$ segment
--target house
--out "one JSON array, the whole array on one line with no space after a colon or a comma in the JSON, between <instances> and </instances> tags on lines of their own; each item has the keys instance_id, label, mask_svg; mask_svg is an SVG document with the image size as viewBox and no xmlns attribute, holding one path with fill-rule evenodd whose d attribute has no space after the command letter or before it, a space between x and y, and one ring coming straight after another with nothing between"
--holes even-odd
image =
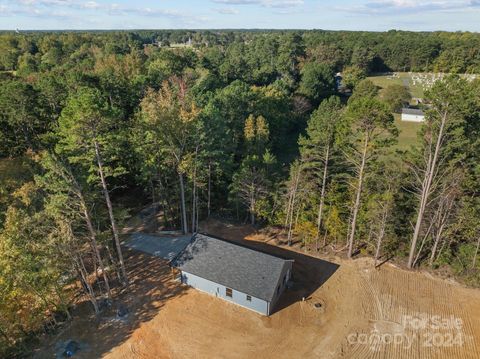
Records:
<instances>
[{"instance_id":1,"label":"house","mask_svg":"<svg viewBox=\"0 0 480 359\"><path fill-rule=\"evenodd\" d=\"M411 122L424 122L425 120L425 115L423 111L419 109L407 108L403 108L402 110L401 119L402 121Z\"/></svg>"},{"instance_id":2,"label":"house","mask_svg":"<svg viewBox=\"0 0 480 359\"><path fill-rule=\"evenodd\" d=\"M293 261L284 259L268 254L225 240L202 234L195 234L191 241L171 262L171 266L179 272L181 282L202 291L265 315L270 315L291 277Z\"/></svg>"}]
</instances>

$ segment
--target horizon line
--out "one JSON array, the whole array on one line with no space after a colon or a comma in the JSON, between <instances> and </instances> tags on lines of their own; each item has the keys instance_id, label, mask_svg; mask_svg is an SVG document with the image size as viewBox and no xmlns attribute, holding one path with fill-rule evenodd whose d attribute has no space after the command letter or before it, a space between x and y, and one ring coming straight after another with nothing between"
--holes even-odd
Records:
<instances>
[{"instance_id":1,"label":"horizon line","mask_svg":"<svg viewBox=\"0 0 480 359\"><path fill-rule=\"evenodd\" d=\"M99 32L116 31L123 32L146 31L300 31L311 32L315 31L332 32L356 32L379 33L385 33L393 31L398 32L429 33L465 33L480 34L480 31L460 30L412 30L396 29L394 28L386 30L345 30L339 29L335 30L331 29L311 28L249 28L244 28L142 28L122 29L118 28L100 29L93 28L75 29L53 29L0 29L0 32L13 32L15 33L30 32Z\"/></svg>"}]
</instances>

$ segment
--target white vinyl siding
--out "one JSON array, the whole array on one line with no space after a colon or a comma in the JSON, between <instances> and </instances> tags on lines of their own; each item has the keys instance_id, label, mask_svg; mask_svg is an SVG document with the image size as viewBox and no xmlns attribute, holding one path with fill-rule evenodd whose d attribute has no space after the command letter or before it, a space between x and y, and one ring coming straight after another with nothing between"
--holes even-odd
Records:
<instances>
[{"instance_id":1,"label":"white vinyl siding","mask_svg":"<svg viewBox=\"0 0 480 359\"><path fill-rule=\"evenodd\" d=\"M405 114L402 114L401 116L401 120L407 122L424 122L425 120L425 116L423 115Z\"/></svg>"}]
</instances>

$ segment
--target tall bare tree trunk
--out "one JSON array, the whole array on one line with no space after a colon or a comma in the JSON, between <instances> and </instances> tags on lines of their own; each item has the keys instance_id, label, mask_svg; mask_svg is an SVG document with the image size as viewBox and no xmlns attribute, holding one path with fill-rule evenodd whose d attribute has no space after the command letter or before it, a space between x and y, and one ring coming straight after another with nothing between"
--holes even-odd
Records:
<instances>
[{"instance_id":1,"label":"tall bare tree trunk","mask_svg":"<svg viewBox=\"0 0 480 359\"><path fill-rule=\"evenodd\" d=\"M171 210L172 212L172 207L169 198L170 198L168 190L168 185L166 182L165 185L160 177L159 178L159 187L160 185L159 195L161 199L163 205L164 217L165 227L171 227L172 225L172 221L170 220L172 217L170 214Z\"/></svg>"},{"instance_id":2,"label":"tall bare tree trunk","mask_svg":"<svg viewBox=\"0 0 480 359\"><path fill-rule=\"evenodd\" d=\"M195 205L196 207L196 214L195 223L196 232L200 231L199 224L199 216L200 212L199 207L199 199L198 201L199 196L198 193L197 193Z\"/></svg>"},{"instance_id":3,"label":"tall bare tree trunk","mask_svg":"<svg viewBox=\"0 0 480 359\"><path fill-rule=\"evenodd\" d=\"M429 263L430 266L432 266L435 260L438 247L438 245L441 241L444 230L447 223L448 216L452 206L448 206L443 216L439 215L441 218L441 222L439 227L434 233L434 244L432 249L430 258Z\"/></svg>"},{"instance_id":4,"label":"tall bare tree trunk","mask_svg":"<svg viewBox=\"0 0 480 359\"><path fill-rule=\"evenodd\" d=\"M285 220L284 227L285 228L288 226L290 217L290 212L292 204L293 197L293 193L291 189L289 189L288 200L287 204Z\"/></svg>"},{"instance_id":5,"label":"tall bare tree trunk","mask_svg":"<svg viewBox=\"0 0 480 359\"><path fill-rule=\"evenodd\" d=\"M429 236L424 236L424 238L423 238L418 252L414 259L412 266L413 267L415 267L417 263L420 258L421 254L425 244L428 237Z\"/></svg>"},{"instance_id":6,"label":"tall bare tree trunk","mask_svg":"<svg viewBox=\"0 0 480 359\"><path fill-rule=\"evenodd\" d=\"M196 210L197 210L196 206L197 200L196 202L197 190L196 181L197 163L196 159L198 148L196 150L193 176L193 180L192 201L192 221L191 225L192 233L196 233Z\"/></svg>"},{"instance_id":7,"label":"tall bare tree trunk","mask_svg":"<svg viewBox=\"0 0 480 359\"><path fill-rule=\"evenodd\" d=\"M98 268L99 264L98 263L98 259L96 254L96 250L95 250L92 242L88 243L90 244L92 257L93 273L94 273L96 281L94 282L97 284L99 291L103 297L104 293L104 292L101 286L101 282L100 277L98 273ZM107 295L108 297L108 292Z\"/></svg>"},{"instance_id":8,"label":"tall bare tree trunk","mask_svg":"<svg viewBox=\"0 0 480 359\"><path fill-rule=\"evenodd\" d=\"M447 243L447 241L443 241L442 245L438 251L436 258L436 260L438 260L443 252L444 249ZM449 245L451 241L449 241L448 243Z\"/></svg>"},{"instance_id":9,"label":"tall bare tree trunk","mask_svg":"<svg viewBox=\"0 0 480 359\"><path fill-rule=\"evenodd\" d=\"M250 215L250 222L253 227L255 224L255 207L256 203L255 199L255 195L252 189L252 193L250 199L250 210L249 208Z\"/></svg>"},{"instance_id":10,"label":"tall bare tree trunk","mask_svg":"<svg viewBox=\"0 0 480 359\"><path fill-rule=\"evenodd\" d=\"M185 234L189 233L188 232L187 213L186 213L185 192L183 173L178 173L179 179L181 206L182 226L182 232Z\"/></svg>"},{"instance_id":11,"label":"tall bare tree trunk","mask_svg":"<svg viewBox=\"0 0 480 359\"><path fill-rule=\"evenodd\" d=\"M323 211L325 197L327 177L328 173L328 169L330 149L330 145L328 144L326 148L326 153L325 153L323 174L322 183L322 187L321 191L319 208L318 212L317 223L316 246L316 250L318 253L319 248L318 247L318 242L321 228Z\"/></svg>"},{"instance_id":12,"label":"tall bare tree trunk","mask_svg":"<svg viewBox=\"0 0 480 359\"><path fill-rule=\"evenodd\" d=\"M291 194L291 200L288 207L287 218L288 223L289 227L288 232L288 245L291 246L292 244L292 232L293 220L295 209L296 198L300 179L300 168L299 168L296 173Z\"/></svg>"},{"instance_id":13,"label":"tall bare tree trunk","mask_svg":"<svg viewBox=\"0 0 480 359\"><path fill-rule=\"evenodd\" d=\"M419 249L414 259L412 267L415 267L416 264L419 259L425 244L433 229L435 218L431 221L431 222L427 230L424 235Z\"/></svg>"},{"instance_id":14,"label":"tall bare tree trunk","mask_svg":"<svg viewBox=\"0 0 480 359\"><path fill-rule=\"evenodd\" d=\"M385 233L386 226L387 222L388 210L389 209L385 208L383 213L382 214L382 218L380 226L380 231L379 231L377 240L375 256L375 267L377 266L377 262L380 255L380 252L382 243Z\"/></svg>"},{"instance_id":15,"label":"tall bare tree trunk","mask_svg":"<svg viewBox=\"0 0 480 359\"><path fill-rule=\"evenodd\" d=\"M107 296L111 299L111 292L108 277L105 268L98 246L96 238L96 234L91 220L90 214L86 206L86 203L81 199L81 204L84 215L84 218L89 232L92 245L99 266L101 270L107 292Z\"/></svg>"},{"instance_id":16,"label":"tall bare tree trunk","mask_svg":"<svg viewBox=\"0 0 480 359\"><path fill-rule=\"evenodd\" d=\"M102 272L102 277L103 277L108 298L111 299L111 292L108 277L105 268L96 239L96 234L88 207L80 185L78 183L74 175L66 168L62 168L57 171L62 177L72 185L73 190L79 201L79 205L85 221L88 231L90 235L91 244L94 256L93 260L93 264L95 269L95 276L98 280L98 275L96 264L98 263ZM74 238L72 229L69 227L70 232L73 238ZM101 293L102 291L100 285L99 286ZM97 284L99 282L97 279Z\"/></svg>"},{"instance_id":17,"label":"tall bare tree trunk","mask_svg":"<svg viewBox=\"0 0 480 359\"><path fill-rule=\"evenodd\" d=\"M83 260L80 255L73 255L74 262L84 287L86 290L88 296L91 303L94 308L95 315L98 315L99 311L98 303L96 299L94 290L88 280L88 275Z\"/></svg>"},{"instance_id":18,"label":"tall bare tree trunk","mask_svg":"<svg viewBox=\"0 0 480 359\"><path fill-rule=\"evenodd\" d=\"M362 159L359 170L358 177L358 185L354 205L352 211L352 216L350 229L349 234L349 239L348 258L351 258L353 253L353 246L355 235L357 217L359 209L362 190L367 153L369 141L369 133L365 134L364 146L362 154Z\"/></svg>"},{"instance_id":19,"label":"tall bare tree trunk","mask_svg":"<svg viewBox=\"0 0 480 359\"><path fill-rule=\"evenodd\" d=\"M408 268L413 268L417 243L424 217L425 212L430 195L431 187L433 179L437 170L438 159L443 140L443 134L447 117L447 112L443 113L440 127L436 143L433 157L429 154L427 162L427 166L422 184L422 191L420 197L420 201L414 233L412 239L408 262Z\"/></svg>"},{"instance_id":20,"label":"tall bare tree trunk","mask_svg":"<svg viewBox=\"0 0 480 359\"><path fill-rule=\"evenodd\" d=\"M117 275L117 279L118 279L120 283L122 281L121 272L120 272L115 260L108 245L104 247L107 253L107 257L109 262L114 266L115 266L115 271Z\"/></svg>"},{"instance_id":21,"label":"tall bare tree trunk","mask_svg":"<svg viewBox=\"0 0 480 359\"><path fill-rule=\"evenodd\" d=\"M103 161L101 157L98 143L95 139L94 143L95 147L95 151L98 168L99 173L104 194L108 210L110 220L116 248L118 258L122 275L123 286L128 283L128 278L126 273L124 261L117 228L113 212L113 209L107 185L103 169Z\"/></svg>"},{"instance_id":22,"label":"tall bare tree trunk","mask_svg":"<svg viewBox=\"0 0 480 359\"><path fill-rule=\"evenodd\" d=\"M439 242L441 238L441 235L437 233L437 234L434 235L434 244L432 248L430 257L429 261L429 265L432 266L435 260Z\"/></svg>"},{"instance_id":23,"label":"tall bare tree trunk","mask_svg":"<svg viewBox=\"0 0 480 359\"><path fill-rule=\"evenodd\" d=\"M74 267L78 271L80 281L83 283L83 286L88 297L94 308L95 315L98 315L99 309L94 290L88 279L88 273L85 266L82 256L78 248L79 248L76 237L75 238L70 222L68 225L68 231L74 246L69 248L70 250L67 254L71 259L73 263Z\"/></svg>"},{"instance_id":24,"label":"tall bare tree trunk","mask_svg":"<svg viewBox=\"0 0 480 359\"><path fill-rule=\"evenodd\" d=\"M196 204L197 190L195 182L193 185L192 202L192 214L191 225L192 233L195 233L196 231L196 219L197 215L196 210L197 212Z\"/></svg>"}]
</instances>

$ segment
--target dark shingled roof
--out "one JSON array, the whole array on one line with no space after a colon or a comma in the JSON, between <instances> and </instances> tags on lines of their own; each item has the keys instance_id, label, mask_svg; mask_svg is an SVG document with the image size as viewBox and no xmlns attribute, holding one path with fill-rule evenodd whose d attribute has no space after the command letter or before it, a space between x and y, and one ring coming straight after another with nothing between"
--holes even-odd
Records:
<instances>
[{"instance_id":1,"label":"dark shingled roof","mask_svg":"<svg viewBox=\"0 0 480 359\"><path fill-rule=\"evenodd\" d=\"M263 300L271 302L274 298L276 287L284 267L288 261L281 258L264 253L224 240L200 234L196 234L189 245L172 260L171 264L181 270Z\"/></svg>"},{"instance_id":2,"label":"dark shingled roof","mask_svg":"<svg viewBox=\"0 0 480 359\"><path fill-rule=\"evenodd\" d=\"M413 115L424 116L424 112L423 111L419 109L407 108L403 108L402 110L402 114L408 114Z\"/></svg>"}]
</instances>

